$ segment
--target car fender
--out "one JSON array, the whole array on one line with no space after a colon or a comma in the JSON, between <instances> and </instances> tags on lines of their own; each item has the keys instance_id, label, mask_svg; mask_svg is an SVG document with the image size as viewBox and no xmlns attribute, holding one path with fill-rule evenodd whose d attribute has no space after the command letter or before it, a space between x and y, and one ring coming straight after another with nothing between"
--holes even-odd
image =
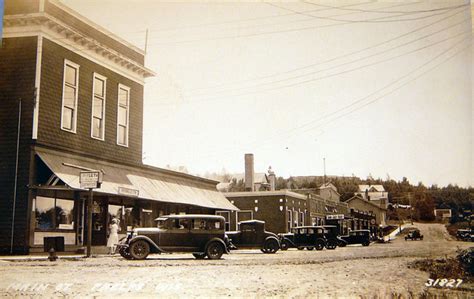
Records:
<instances>
[{"instance_id":1,"label":"car fender","mask_svg":"<svg viewBox=\"0 0 474 299\"><path fill-rule=\"evenodd\" d=\"M282 243L284 241L289 243L290 244L292 245L290 246L297 247L295 243L291 240L285 237L282 237L281 241L279 242Z\"/></svg>"},{"instance_id":2,"label":"car fender","mask_svg":"<svg viewBox=\"0 0 474 299\"><path fill-rule=\"evenodd\" d=\"M152 241L149 237L141 235L139 235L134 237L129 241L129 245L130 245L134 242L138 241L139 240L144 240L146 241L160 253L166 253L166 251L159 247L156 243Z\"/></svg>"},{"instance_id":3,"label":"car fender","mask_svg":"<svg viewBox=\"0 0 474 299\"><path fill-rule=\"evenodd\" d=\"M229 251L226 244L225 243L222 239L215 237L217 238L213 238L206 243L205 247L204 252L206 252L209 245L210 244L214 242L218 242L223 245L225 253L229 254Z\"/></svg>"},{"instance_id":4,"label":"car fender","mask_svg":"<svg viewBox=\"0 0 474 299\"><path fill-rule=\"evenodd\" d=\"M265 243L266 242L269 240L273 240L277 241L278 247L280 247L280 241L274 236L269 236L267 237L266 237L262 245L262 247Z\"/></svg>"}]
</instances>

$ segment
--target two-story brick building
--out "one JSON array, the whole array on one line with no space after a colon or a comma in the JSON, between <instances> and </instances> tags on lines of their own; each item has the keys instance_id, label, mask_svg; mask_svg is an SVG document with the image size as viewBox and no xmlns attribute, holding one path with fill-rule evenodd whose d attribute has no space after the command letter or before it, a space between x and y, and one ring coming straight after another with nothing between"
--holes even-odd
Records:
<instances>
[{"instance_id":1,"label":"two-story brick building","mask_svg":"<svg viewBox=\"0 0 474 299\"><path fill-rule=\"evenodd\" d=\"M123 231L132 227L153 225L153 220L157 215L179 213L213 213L217 210L237 210L215 187L218 182L142 164L143 101L144 79L155 74L144 65L145 52L87 19L55 0L6 0L2 44L0 50L0 148L2 155L0 164L0 252L26 253L41 248L45 237L58 236L63 238L67 248L76 249L86 242L87 207L85 203L88 193L80 188L79 175L81 171L98 170L104 175L101 188L95 190L92 212L92 245L105 245L108 223L112 217L120 218Z\"/></svg>"}]
</instances>

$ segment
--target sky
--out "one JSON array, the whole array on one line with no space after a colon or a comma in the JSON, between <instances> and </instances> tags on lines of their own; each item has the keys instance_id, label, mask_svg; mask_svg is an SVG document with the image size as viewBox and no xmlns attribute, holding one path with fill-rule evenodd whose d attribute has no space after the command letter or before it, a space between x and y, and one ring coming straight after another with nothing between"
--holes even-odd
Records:
<instances>
[{"instance_id":1,"label":"sky","mask_svg":"<svg viewBox=\"0 0 474 299\"><path fill-rule=\"evenodd\" d=\"M67 5L93 21L141 48L147 44L146 66L157 72L157 76L146 80L144 126L144 163L160 167L185 166L190 173L202 175L211 172L240 173L244 171L244 153L253 153L255 158L255 172L265 172L270 165L277 176L322 175L324 171L323 158L326 162L326 174L333 175L401 179L406 176L412 183L447 185L474 186L472 78L472 41L471 8L466 1L337 1L231 2L214 1L198 2L166 2L138 0L61 0Z\"/></svg>"}]
</instances>

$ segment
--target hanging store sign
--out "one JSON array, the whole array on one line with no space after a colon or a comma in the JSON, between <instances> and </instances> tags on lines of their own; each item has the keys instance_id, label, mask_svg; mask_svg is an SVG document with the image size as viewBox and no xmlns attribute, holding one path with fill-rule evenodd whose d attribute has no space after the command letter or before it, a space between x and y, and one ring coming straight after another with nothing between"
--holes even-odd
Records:
<instances>
[{"instance_id":1,"label":"hanging store sign","mask_svg":"<svg viewBox=\"0 0 474 299\"><path fill-rule=\"evenodd\" d=\"M343 220L344 218L344 214L335 214L333 215L326 215L326 219L329 220Z\"/></svg>"},{"instance_id":2,"label":"hanging store sign","mask_svg":"<svg viewBox=\"0 0 474 299\"><path fill-rule=\"evenodd\" d=\"M80 187L83 189L89 189L100 188L100 186L102 182L102 176L100 171L81 171L80 174Z\"/></svg>"},{"instance_id":3,"label":"hanging store sign","mask_svg":"<svg viewBox=\"0 0 474 299\"><path fill-rule=\"evenodd\" d=\"M129 196L138 197L139 195L139 190L135 189L128 188L122 187L118 187L118 194Z\"/></svg>"}]
</instances>

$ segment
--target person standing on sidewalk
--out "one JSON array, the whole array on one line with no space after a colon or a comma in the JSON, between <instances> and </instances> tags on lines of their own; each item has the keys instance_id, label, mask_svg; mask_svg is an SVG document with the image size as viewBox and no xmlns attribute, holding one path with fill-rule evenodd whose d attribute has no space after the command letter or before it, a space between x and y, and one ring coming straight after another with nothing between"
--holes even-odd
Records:
<instances>
[{"instance_id":1,"label":"person standing on sidewalk","mask_svg":"<svg viewBox=\"0 0 474 299\"><path fill-rule=\"evenodd\" d=\"M114 254L116 249L116 245L118 244L119 240L118 233L120 230L120 228L118 224L118 220L115 218L113 218L110 225L109 226L109 235L107 243L107 247L109 248L109 254Z\"/></svg>"}]
</instances>

